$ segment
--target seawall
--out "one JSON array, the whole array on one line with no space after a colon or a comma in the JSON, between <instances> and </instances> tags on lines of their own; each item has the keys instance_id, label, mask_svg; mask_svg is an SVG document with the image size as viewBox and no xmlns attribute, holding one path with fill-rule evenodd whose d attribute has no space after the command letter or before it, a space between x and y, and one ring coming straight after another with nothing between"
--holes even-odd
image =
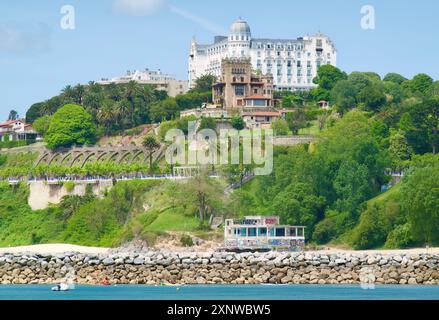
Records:
<instances>
[{"instance_id":1,"label":"seawall","mask_svg":"<svg viewBox=\"0 0 439 320\"><path fill-rule=\"evenodd\" d=\"M312 253L203 253L176 253L151 251L146 253L123 253L95 255L74 253L54 254L0 254L0 284L47 284L58 283L68 278L80 284L98 284L105 276L113 284L146 284L153 285L163 283L189 284L357 284L365 282L381 284L410 284L439 285L439 273L438 269L439 255L429 254L338 254Z\"/></svg>"},{"instance_id":2,"label":"seawall","mask_svg":"<svg viewBox=\"0 0 439 320\"><path fill-rule=\"evenodd\" d=\"M111 180L103 180L101 181L93 181L89 182L85 181L79 181L75 182L74 187L70 190L65 184L45 182L46 181L30 181L29 184L30 191L28 201L28 203L33 210L39 210L47 208L51 204L59 204L64 196L69 195L78 195L82 196L86 194L87 185L91 185L93 193L98 196L102 196L105 191L110 189L113 185Z\"/></svg>"}]
</instances>

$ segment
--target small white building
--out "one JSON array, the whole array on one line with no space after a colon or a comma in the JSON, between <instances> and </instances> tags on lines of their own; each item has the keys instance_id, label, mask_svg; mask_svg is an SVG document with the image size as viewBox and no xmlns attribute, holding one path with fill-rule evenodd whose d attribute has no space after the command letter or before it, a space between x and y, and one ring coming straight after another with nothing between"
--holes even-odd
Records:
<instances>
[{"instance_id":1,"label":"small white building","mask_svg":"<svg viewBox=\"0 0 439 320\"><path fill-rule=\"evenodd\" d=\"M112 83L121 84L125 84L134 81L140 84L150 85L154 86L156 90L166 91L169 96L174 97L180 94L185 94L188 90L188 81L184 80L177 80L174 76L162 73L160 70L156 71L146 69L143 71L136 70L134 71L128 71L126 75L117 77L110 79L102 79L96 83L103 85L107 85Z\"/></svg>"},{"instance_id":2,"label":"small white building","mask_svg":"<svg viewBox=\"0 0 439 320\"><path fill-rule=\"evenodd\" d=\"M280 225L279 217L257 216L247 216L240 220L226 219L225 224L224 236L225 240L224 245L225 249L242 251L249 250L273 250L300 251L304 249L305 241L305 226L292 226Z\"/></svg>"},{"instance_id":3,"label":"small white building","mask_svg":"<svg viewBox=\"0 0 439 320\"><path fill-rule=\"evenodd\" d=\"M312 80L316 77L318 68L322 65L329 64L336 66L337 58L337 51L330 38L320 33L313 36L306 36L293 39L277 39L257 38L253 37L249 24L242 19L238 19L230 27L229 35L216 36L212 44L199 44L194 38L191 43L189 57L189 88L195 87L195 79L206 74L210 74L220 77L222 61L227 58L250 58L254 70L258 70L264 75L273 75L275 90L306 90L316 87Z\"/></svg>"},{"instance_id":4,"label":"small white building","mask_svg":"<svg viewBox=\"0 0 439 320\"><path fill-rule=\"evenodd\" d=\"M0 123L0 142L17 141L26 141L37 140L41 139L40 135L32 128L31 124L26 123L22 120L16 119L18 120L10 120Z\"/></svg>"}]
</instances>

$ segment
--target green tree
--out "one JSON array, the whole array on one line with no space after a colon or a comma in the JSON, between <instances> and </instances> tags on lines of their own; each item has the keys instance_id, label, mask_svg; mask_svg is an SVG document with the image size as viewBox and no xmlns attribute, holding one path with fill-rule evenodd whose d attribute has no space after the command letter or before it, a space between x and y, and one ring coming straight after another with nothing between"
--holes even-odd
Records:
<instances>
[{"instance_id":1,"label":"green tree","mask_svg":"<svg viewBox=\"0 0 439 320\"><path fill-rule=\"evenodd\" d=\"M389 148L390 156L392 160L392 165L393 169L400 170L404 169L407 166L413 152L405 136L403 131L397 130L399 131L393 130L389 140Z\"/></svg>"},{"instance_id":2,"label":"green tree","mask_svg":"<svg viewBox=\"0 0 439 320\"><path fill-rule=\"evenodd\" d=\"M214 178L209 177L203 169L200 172L186 182L184 189L180 195L185 202L194 205L194 208L199 218L201 224L203 224L210 215L217 215L222 213L225 205L226 205L225 200L224 187Z\"/></svg>"},{"instance_id":3,"label":"green tree","mask_svg":"<svg viewBox=\"0 0 439 320\"><path fill-rule=\"evenodd\" d=\"M47 116L43 116L35 120L32 125L35 130L44 137L47 133L50 127L50 125L52 118L53 117L45 115Z\"/></svg>"},{"instance_id":4,"label":"green tree","mask_svg":"<svg viewBox=\"0 0 439 320\"><path fill-rule=\"evenodd\" d=\"M196 82L195 88L191 91L196 92L210 92L212 91L212 87L216 80L216 78L215 76L210 74L206 74L196 79L195 84Z\"/></svg>"},{"instance_id":5,"label":"green tree","mask_svg":"<svg viewBox=\"0 0 439 320\"><path fill-rule=\"evenodd\" d=\"M416 169L407 179L406 183L404 183L401 190L402 196L401 196L403 208L407 211L409 221L412 228L413 239L421 243L427 243L431 245L435 245L439 244L439 234L437 231L439 227L439 162L436 155L434 165Z\"/></svg>"},{"instance_id":6,"label":"green tree","mask_svg":"<svg viewBox=\"0 0 439 320\"><path fill-rule=\"evenodd\" d=\"M214 118L208 117L203 117L201 120L200 126L199 127L199 131L206 129L216 130L216 121Z\"/></svg>"},{"instance_id":7,"label":"green tree","mask_svg":"<svg viewBox=\"0 0 439 320\"><path fill-rule=\"evenodd\" d=\"M335 104L337 111L342 114L357 106L356 91L355 87L351 81L345 80L340 80L334 87L331 92L331 100L333 104Z\"/></svg>"},{"instance_id":8,"label":"green tree","mask_svg":"<svg viewBox=\"0 0 439 320\"><path fill-rule=\"evenodd\" d=\"M242 117L236 116L238 117L233 117L231 120L231 124L234 129L239 130L243 130L245 127L245 123Z\"/></svg>"},{"instance_id":9,"label":"green tree","mask_svg":"<svg viewBox=\"0 0 439 320\"><path fill-rule=\"evenodd\" d=\"M280 136L285 136L289 134L290 132L290 130L287 121L283 119L276 119L272 124L272 128L275 135Z\"/></svg>"},{"instance_id":10,"label":"green tree","mask_svg":"<svg viewBox=\"0 0 439 320\"><path fill-rule=\"evenodd\" d=\"M45 138L49 148L54 149L61 147L70 147L73 145L78 145L91 144L95 143L96 137L96 127L90 115L80 105L68 104L58 110L53 116Z\"/></svg>"},{"instance_id":11,"label":"green tree","mask_svg":"<svg viewBox=\"0 0 439 320\"><path fill-rule=\"evenodd\" d=\"M433 79L429 76L425 74L418 74L410 81L409 86L414 92L419 92L423 94L426 94L433 83Z\"/></svg>"},{"instance_id":12,"label":"green tree","mask_svg":"<svg viewBox=\"0 0 439 320\"><path fill-rule=\"evenodd\" d=\"M146 149L148 151L149 163L149 173L152 174L153 172L153 156L154 152L160 148L160 144L156 137L154 135L150 134L144 138L142 144Z\"/></svg>"},{"instance_id":13,"label":"green tree","mask_svg":"<svg viewBox=\"0 0 439 320\"><path fill-rule=\"evenodd\" d=\"M336 67L333 66L329 64L320 67L317 72L317 77L312 81L316 84L320 86L319 87L327 91L331 91L337 83L338 81L347 79L347 74Z\"/></svg>"},{"instance_id":14,"label":"green tree","mask_svg":"<svg viewBox=\"0 0 439 320\"><path fill-rule=\"evenodd\" d=\"M150 116L151 120L155 122L159 122L176 118L178 116L179 108L177 104L175 99L171 97L169 97L163 101L157 102L152 104L150 108Z\"/></svg>"},{"instance_id":15,"label":"green tree","mask_svg":"<svg viewBox=\"0 0 439 320\"><path fill-rule=\"evenodd\" d=\"M293 132L294 135L297 135L299 132L299 130L305 128L309 126L309 122L307 120L306 113L302 109L298 109L294 112L288 113L286 117L286 121L287 121L289 129Z\"/></svg>"},{"instance_id":16,"label":"green tree","mask_svg":"<svg viewBox=\"0 0 439 320\"><path fill-rule=\"evenodd\" d=\"M406 78L401 75L397 73L389 73L384 77L383 81L395 83L393 84L401 85L404 81L408 80Z\"/></svg>"},{"instance_id":17,"label":"green tree","mask_svg":"<svg viewBox=\"0 0 439 320\"><path fill-rule=\"evenodd\" d=\"M304 183L295 183L290 185L278 194L273 200L273 209L281 218L286 224L293 225L303 225L307 227L308 237L312 237L315 224L320 220L323 215L323 210L325 202L325 198L316 196L311 185Z\"/></svg>"},{"instance_id":18,"label":"green tree","mask_svg":"<svg viewBox=\"0 0 439 320\"><path fill-rule=\"evenodd\" d=\"M427 93L431 98L439 96L439 81L435 81L428 90Z\"/></svg>"}]
</instances>

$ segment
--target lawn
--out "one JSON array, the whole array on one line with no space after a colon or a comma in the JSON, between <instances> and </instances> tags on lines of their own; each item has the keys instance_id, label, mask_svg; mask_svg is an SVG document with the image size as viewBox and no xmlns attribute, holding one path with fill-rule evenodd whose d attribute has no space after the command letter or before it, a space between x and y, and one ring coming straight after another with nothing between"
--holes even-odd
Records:
<instances>
[{"instance_id":1,"label":"lawn","mask_svg":"<svg viewBox=\"0 0 439 320\"><path fill-rule=\"evenodd\" d=\"M155 232L178 231L182 231L187 232L196 231L199 225L199 220L194 217L189 217L179 213L174 213L168 210L159 215L151 224L144 229L146 231Z\"/></svg>"},{"instance_id":2,"label":"lawn","mask_svg":"<svg viewBox=\"0 0 439 320\"><path fill-rule=\"evenodd\" d=\"M316 135L320 132L319 125L318 121L316 120L312 121L311 120L311 125L310 127L299 130L299 135Z\"/></svg>"}]
</instances>

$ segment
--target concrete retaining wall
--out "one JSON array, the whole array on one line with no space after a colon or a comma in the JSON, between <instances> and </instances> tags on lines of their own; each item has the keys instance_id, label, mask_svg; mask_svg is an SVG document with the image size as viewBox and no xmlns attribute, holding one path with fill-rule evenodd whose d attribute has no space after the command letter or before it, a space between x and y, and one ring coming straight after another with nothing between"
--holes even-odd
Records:
<instances>
[{"instance_id":1,"label":"concrete retaining wall","mask_svg":"<svg viewBox=\"0 0 439 320\"><path fill-rule=\"evenodd\" d=\"M49 204L59 204L62 198L67 195L84 195L86 191L87 185L92 185L93 193L98 196L102 196L106 190L112 189L112 181L98 181L89 183L87 182L75 182L75 186L71 191L63 184L56 183L52 184L42 181L36 181L34 182L29 182L30 194L29 193L28 203L33 210L39 210L47 208Z\"/></svg>"}]
</instances>

